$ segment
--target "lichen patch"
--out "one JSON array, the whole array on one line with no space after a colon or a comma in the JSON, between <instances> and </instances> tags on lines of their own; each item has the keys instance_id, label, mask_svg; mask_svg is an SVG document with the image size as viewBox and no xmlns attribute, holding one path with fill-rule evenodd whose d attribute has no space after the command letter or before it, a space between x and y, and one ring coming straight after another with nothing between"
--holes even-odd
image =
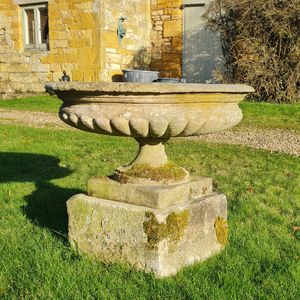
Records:
<instances>
[{"instance_id":1,"label":"lichen patch","mask_svg":"<svg viewBox=\"0 0 300 300\"><path fill-rule=\"evenodd\" d=\"M120 176L122 181L126 183L129 177L138 178L143 178L161 182L176 182L182 180L186 177L186 173L184 169L178 166L174 163L169 161L165 164L159 167L154 167L150 165L146 164L139 164L124 172L119 173L118 176Z\"/></svg>"},{"instance_id":2,"label":"lichen patch","mask_svg":"<svg viewBox=\"0 0 300 300\"><path fill-rule=\"evenodd\" d=\"M227 244L228 238L228 226L227 222L224 218L220 217L218 217L215 221L214 227L215 227L216 234L217 240L220 244L224 246Z\"/></svg>"},{"instance_id":3,"label":"lichen patch","mask_svg":"<svg viewBox=\"0 0 300 300\"><path fill-rule=\"evenodd\" d=\"M187 226L188 226L189 214L187 210L176 213L174 212L168 215L165 223L160 223L152 212L147 212L145 216L149 219L143 223L143 227L148 239L147 245L151 248L156 248L159 243L160 242L165 239L168 239L170 243L169 250L170 252L174 248L182 237Z\"/></svg>"}]
</instances>

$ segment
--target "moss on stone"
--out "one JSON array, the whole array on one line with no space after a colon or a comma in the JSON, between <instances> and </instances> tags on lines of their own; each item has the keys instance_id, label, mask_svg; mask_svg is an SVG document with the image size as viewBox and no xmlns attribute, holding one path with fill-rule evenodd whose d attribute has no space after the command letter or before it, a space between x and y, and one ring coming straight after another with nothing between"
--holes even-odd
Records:
<instances>
[{"instance_id":1,"label":"moss on stone","mask_svg":"<svg viewBox=\"0 0 300 300\"><path fill-rule=\"evenodd\" d=\"M155 181L169 182L172 181L176 182L185 179L186 173L184 169L178 166L174 163L169 161L165 164L159 167L154 167L148 164L139 164L134 166L130 169L117 175L120 175L123 182L127 182L128 177L141 178L149 179Z\"/></svg>"},{"instance_id":2,"label":"moss on stone","mask_svg":"<svg viewBox=\"0 0 300 300\"><path fill-rule=\"evenodd\" d=\"M218 242L222 245L224 246L227 244L228 236L228 225L226 220L220 217L219 216L216 220L214 225Z\"/></svg>"},{"instance_id":3,"label":"moss on stone","mask_svg":"<svg viewBox=\"0 0 300 300\"><path fill-rule=\"evenodd\" d=\"M148 245L150 248L154 248L164 239L168 239L175 246L182 237L185 230L188 224L189 214L187 210L176 213L174 212L168 215L166 219L166 223L160 223L152 212L147 212L145 216L149 219L144 222L143 226L146 234L148 238Z\"/></svg>"}]
</instances>

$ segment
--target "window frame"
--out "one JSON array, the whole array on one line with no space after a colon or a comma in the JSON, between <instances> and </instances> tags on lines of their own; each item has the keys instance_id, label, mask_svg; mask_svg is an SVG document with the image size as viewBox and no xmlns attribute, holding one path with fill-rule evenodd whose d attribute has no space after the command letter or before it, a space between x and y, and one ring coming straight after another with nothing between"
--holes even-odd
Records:
<instances>
[{"instance_id":1,"label":"window frame","mask_svg":"<svg viewBox=\"0 0 300 300\"><path fill-rule=\"evenodd\" d=\"M47 2L43 3L44 2L35 4L27 5L23 5L21 6L22 14L22 21L23 41L24 49L33 50L37 49L38 50L48 50L49 46L49 33L48 36L48 42L44 43L42 43L42 37L41 22L40 9L43 8L48 10L48 4ZM29 43L29 36L28 19L27 15L26 10L33 10L34 14L34 22L33 35L34 43L32 44Z\"/></svg>"}]
</instances>

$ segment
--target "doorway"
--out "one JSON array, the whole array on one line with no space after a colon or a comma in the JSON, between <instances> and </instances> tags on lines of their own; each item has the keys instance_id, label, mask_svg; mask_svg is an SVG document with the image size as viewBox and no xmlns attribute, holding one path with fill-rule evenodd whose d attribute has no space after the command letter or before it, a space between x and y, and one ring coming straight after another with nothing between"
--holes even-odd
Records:
<instances>
[{"instance_id":1,"label":"doorway","mask_svg":"<svg viewBox=\"0 0 300 300\"><path fill-rule=\"evenodd\" d=\"M214 76L215 70L223 68L223 58L221 46L219 38L217 34L206 28L202 17L206 10L209 3L214 0L184 0L183 8L184 10L184 21L183 44L183 53L182 72L184 77L188 83L216 83Z\"/></svg>"}]
</instances>

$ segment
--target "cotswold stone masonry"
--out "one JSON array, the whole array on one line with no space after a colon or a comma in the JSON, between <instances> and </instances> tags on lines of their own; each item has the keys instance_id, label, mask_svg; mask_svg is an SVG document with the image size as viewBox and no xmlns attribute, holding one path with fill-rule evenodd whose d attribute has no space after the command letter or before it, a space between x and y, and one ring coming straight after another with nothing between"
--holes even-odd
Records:
<instances>
[{"instance_id":1,"label":"cotswold stone masonry","mask_svg":"<svg viewBox=\"0 0 300 300\"><path fill-rule=\"evenodd\" d=\"M44 1L48 6L49 36L49 50L25 49L23 41L22 6L29 4L35 4L36 0L1 0L0 5L0 98L6 98L20 96L33 93L43 93L45 82L58 81L64 70L70 75L72 81L82 81L86 82L119 80L124 68L150 68L161 72L161 77L181 77L182 30L182 12L181 8L182 0L103 0L69 0L65 1L57 0ZM120 45L116 35L119 17L125 17L124 25L127 34Z\"/></svg>"}]
</instances>

